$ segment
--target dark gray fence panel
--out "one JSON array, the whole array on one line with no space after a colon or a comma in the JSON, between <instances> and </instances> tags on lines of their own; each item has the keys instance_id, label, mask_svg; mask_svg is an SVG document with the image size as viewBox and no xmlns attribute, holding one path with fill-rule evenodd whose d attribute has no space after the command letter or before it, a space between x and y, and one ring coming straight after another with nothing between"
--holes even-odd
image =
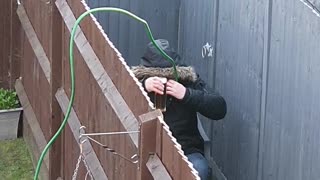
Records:
<instances>
[{"instance_id":1,"label":"dark gray fence panel","mask_svg":"<svg viewBox=\"0 0 320 180\"><path fill-rule=\"evenodd\" d=\"M201 78L205 81L210 88L214 88L215 74L216 39L216 35L218 7L218 1L205 0L201 1L185 0L181 1L179 27L179 52L187 64L194 66L196 71L200 74ZM221 174L218 169L214 164L211 157L215 155L212 154L215 147L216 149L215 136L216 131L212 131L214 126L219 126L220 122L215 122L204 117L201 117L203 128L204 128L212 143L211 152L211 156L206 158L209 158L209 162L212 166L212 176L223 179Z\"/></svg>"},{"instance_id":2,"label":"dark gray fence panel","mask_svg":"<svg viewBox=\"0 0 320 180\"><path fill-rule=\"evenodd\" d=\"M215 35L215 11L214 11L216 3L215 1L207 0L201 1L185 0L181 2L180 12L179 33L179 52L186 63L194 66L196 70L206 82L208 82L212 88L213 87L214 81L214 57ZM206 48L203 52L201 51ZM208 46L204 45L208 44Z\"/></svg>"},{"instance_id":3,"label":"dark gray fence panel","mask_svg":"<svg viewBox=\"0 0 320 180\"><path fill-rule=\"evenodd\" d=\"M179 13L179 9L180 1L162 0L163 1L153 0L141 0L137 1L127 0L85 0L91 8L105 6L119 7L130 11L134 13L147 21L152 31L155 38L163 38L168 39L173 47L177 50L177 45ZM114 13L99 13L96 16L98 20L114 44L119 50L129 65L136 65L140 62L139 60L142 55L149 40L142 24L128 18L128 17Z\"/></svg>"},{"instance_id":4,"label":"dark gray fence panel","mask_svg":"<svg viewBox=\"0 0 320 180\"><path fill-rule=\"evenodd\" d=\"M263 179L267 180L271 179L292 180L313 180L320 179L320 153L319 149L320 145L320 133L319 129L320 125L320 113L319 109L320 105L320 63L319 59L320 55L319 45L320 39L320 16L300 1L294 1L289 3L286 1L273 1L272 26L268 80L267 103L265 130L263 168Z\"/></svg>"},{"instance_id":5,"label":"dark gray fence panel","mask_svg":"<svg viewBox=\"0 0 320 180\"><path fill-rule=\"evenodd\" d=\"M262 73L264 46L264 35L265 10L268 6L268 1L244 0L245 1L232 0L230 1L219 1L218 27L216 61L216 80L215 87L226 99L228 106L228 113L225 119L215 125L212 131L214 135L213 144L213 155L218 164L229 180L256 180L258 167L260 118L262 83Z\"/></svg>"},{"instance_id":6,"label":"dark gray fence panel","mask_svg":"<svg viewBox=\"0 0 320 180\"><path fill-rule=\"evenodd\" d=\"M214 67L215 31L215 13L216 1L207 0L201 1L185 0L181 2L180 12L179 31L179 52L182 58L186 63L186 64L194 66L195 70L199 73L202 79L207 82L209 87L213 88L214 82L214 73L215 69ZM203 121L202 121L204 129L205 129L210 139L212 139L211 134L212 125L212 121L206 119L202 117Z\"/></svg>"}]
</instances>

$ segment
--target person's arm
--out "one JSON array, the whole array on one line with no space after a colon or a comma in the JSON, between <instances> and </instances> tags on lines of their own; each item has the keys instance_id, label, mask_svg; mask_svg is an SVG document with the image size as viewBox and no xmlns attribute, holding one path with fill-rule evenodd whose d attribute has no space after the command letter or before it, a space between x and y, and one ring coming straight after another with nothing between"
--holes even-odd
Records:
<instances>
[{"instance_id":1,"label":"person's arm","mask_svg":"<svg viewBox=\"0 0 320 180\"><path fill-rule=\"evenodd\" d=\"M205 83L200 79L198 79L193 87L187 88L186 88L181 84L172 80L171 79L167 87L171 87L167 93L181 100L181 103L185 104L192 109L193 109L205 116L211 119L218 120L224 118L227 110L226 103L223 97L217 94L205 89ZM172 89L176 89L178 91L174 92L169 92L174 90L170 90ZM183 92L179 94L178 92Z\"/></svg>"}]
</instances>

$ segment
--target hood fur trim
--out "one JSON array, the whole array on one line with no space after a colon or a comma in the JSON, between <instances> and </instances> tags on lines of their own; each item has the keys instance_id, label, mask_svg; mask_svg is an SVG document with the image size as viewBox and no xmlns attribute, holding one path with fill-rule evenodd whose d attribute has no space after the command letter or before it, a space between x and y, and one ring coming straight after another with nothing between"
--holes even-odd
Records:
<instances>
[{"instance_id":1,"label":"hood fur trim","mask_svg":"<svg viewBox=\"0 0 320 180\"><path fill-rule=\"evenodd\" d=\"M163 68L151 67L137 66L133 66L131 69L138 80L142 79L155 76L160 77L165 77L169 79L175 79L173 72L173 68ZM188 81L195 82L197 79L197 75L195 72L194 68L190 66L187 67L183 67L177 66L177 71L179 78L179 80L184 81Z\"/></svg>"}]
</instances>

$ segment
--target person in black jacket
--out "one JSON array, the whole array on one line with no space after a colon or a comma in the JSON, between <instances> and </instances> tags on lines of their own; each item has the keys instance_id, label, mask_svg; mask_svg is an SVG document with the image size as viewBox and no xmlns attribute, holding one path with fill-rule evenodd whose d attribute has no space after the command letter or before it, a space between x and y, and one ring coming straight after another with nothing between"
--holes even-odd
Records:
<instances>
[{"instance_id":1,"label":"person in black jacket","mask_svg":"<svg viewBox=\"0 0 320 180\"><path fill-rule=\"evenodd\" d=\"M163 94L164 86L160 81L160 77L164 77L168 80L166 84L166 92L167 96L166 109L163 113L165 122L167 123L174 136L181 145L185 154L198 172L201 179L206 180L208 176L209 169L207 160L203 157L204 149L204 143L198 129L197 120L197 112L211 119L216 120L224 118L226 111L226 103L223 97L206 89L206 85L205 83L194 70L192 66L187 66L181 61L179 56L170 46L168 40L160 39L155 42L174 60L177 65L177 69L179 77L178 82L174 80L175 78L173 74L172 66L157 50L152 43L148 44L145 54L141 59L141 64L138 66L132 67L132 70L135 75L140 81L150 97L151 101L154 101L154 93Z\"/></svg>"}]
</instances>

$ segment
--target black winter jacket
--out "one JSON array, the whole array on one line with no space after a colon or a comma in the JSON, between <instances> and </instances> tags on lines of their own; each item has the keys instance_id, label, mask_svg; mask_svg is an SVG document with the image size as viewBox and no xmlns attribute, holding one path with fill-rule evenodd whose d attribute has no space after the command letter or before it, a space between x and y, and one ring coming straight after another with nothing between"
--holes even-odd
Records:
<instances>
[{"instance_id":1,"label":"black winter jacket","mask_svg":"<svg viewBox=\"0 0 320 180\"><path fill-rule=\"evenodd\" d=\"M174 136L181 145L186 155L191 153L198 152L203 154L204 148L204 143L198 129L197 112L211 119L216 120L224 118L226 111L226 101L219 95L207 90L205 82L199 78L192 67L178 67L177 68L179 76L179 82L186 87L186 93L183 99L179 100L170 96L167 97L167 103L166 112L163 113L165 122L167 123ZM144 81L149 77L156 76L161 77L165 77L169 79L174 79L172 71L172 68L163 68L151 67L137 66L132 68L132 70L135 75L142 83L145 88ZM154 101L154 93L148 93L149 96L152 102Z\"/></svg>"}]
</instances>

